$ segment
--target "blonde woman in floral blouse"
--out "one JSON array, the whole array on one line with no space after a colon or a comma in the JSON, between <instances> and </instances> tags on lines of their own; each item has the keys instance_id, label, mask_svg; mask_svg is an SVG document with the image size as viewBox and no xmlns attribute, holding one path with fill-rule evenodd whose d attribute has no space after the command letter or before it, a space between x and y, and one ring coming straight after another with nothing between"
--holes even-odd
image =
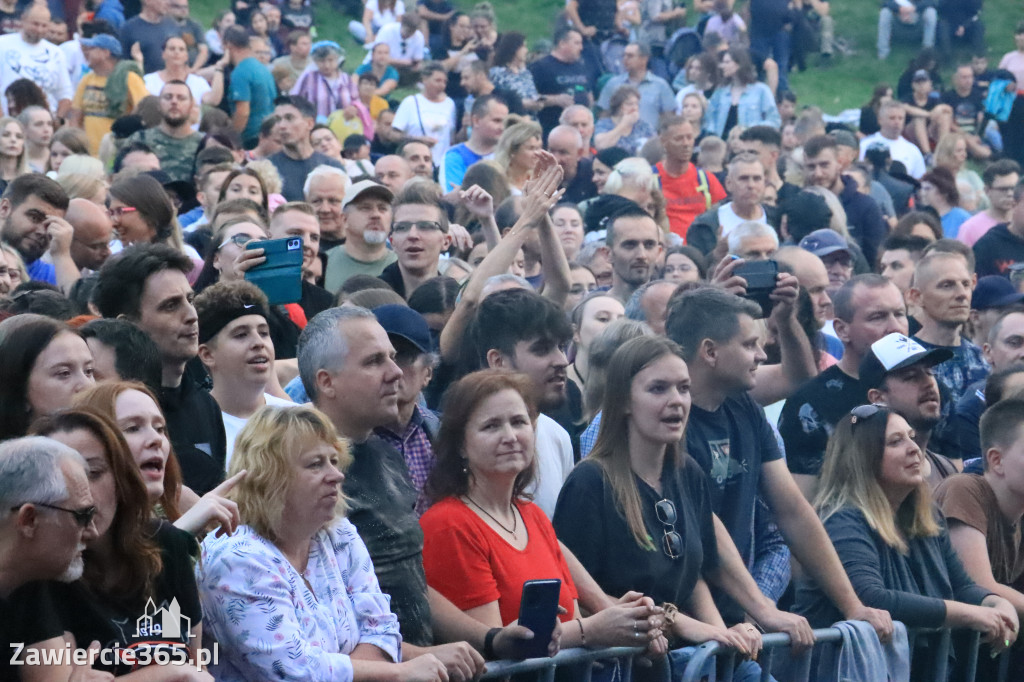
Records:
<instances>
[{"instance_id":1,"label":"blonde woman in floral blouse","mask_svg":"<svg viewBox=\"0 0 1024 682\"><path fill-rule=\"evenodd\" d=\"M205 538L197 576L207 631L220 645L221 661L210 670L219 681L260 680L349 681L388 679L430 681L447 677L442 664L430 654L402 663L398 620L389 609L389 598L381 592L370 557L354 526L344 517L345 505L341 492L342 470L350 463L350 454L327 417L310 406L264 407L253 416L238 436L230 468L250 472L233 493L244 524L231 536Z\"/></svg>"}]
</instances>

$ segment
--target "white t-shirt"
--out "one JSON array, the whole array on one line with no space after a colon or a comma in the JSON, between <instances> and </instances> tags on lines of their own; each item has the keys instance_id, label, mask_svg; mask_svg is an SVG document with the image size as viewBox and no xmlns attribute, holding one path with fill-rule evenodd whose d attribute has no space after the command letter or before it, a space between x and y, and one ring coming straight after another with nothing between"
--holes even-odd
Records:
<instances>
[{"instance_id":1,"label":"white t-shirt","mask_svg":"<svg viewBox=\"0 0 1024 682\"><path fill-rule=\"evenodd\" d=\"M234 416L222 411L222 416L225 429L226 441L227 447L226 448L225 469L230 464L236 437L249 419ZM279 398L270 394L264 393L265 405L274 406L292 406L296 404L293 402Z\"/></svg>"},{"instance_id":2,"label":"white t-shirt","mask_svg":"<svg viewBox=\"0 0 1024 682\"><path fill-rule=\"evenodd\" d=\"M73 90L76 88L87 68L83 51L80 43L78 34L75 34L75 38L66 42L62 43L59 47L64 54L67 64L70 81Z\"/></svg>"},{"instance_id":3,"label":"white t-shirt","mask_svg":"<svg viewBox=\"0 0 1024 682\"><path fill-rule=\"evenodd\" d=\"M736 214L732 207L732 201L719 207L717 211L719 222L721 229L721 237L728 237L729 233L740 224L747 221ZM766 213L762 207L761 216L751 221L767 225Z\"/></svg>"},{"instance_id":4,"label":"white t-shirt","mask_svg":"<svg viewBox=\"0 0 1024 682\"><path fill-rule=\"evenodd\" d=\"M903 163L911 177L918 179L926 173L926 168L923 156L919 148L901 136L894 141L883 136L879 132L860 140L860 159L864 160L867 149L877 143L882 143L888 147L891 159Z\"/></svg>"},{"instance_id":5,"label":"white t-shirt","mask_svg":"<svg viewBox=\"0 0 1024 682\"><path fill-rule=\"evenodd\" d=\"M375 32L379 30L381 27L390 23L398 22L405 13L405 5L403 0L397 0L393 9L389 9L383 12L379 8L379 0L366 0L365 9L370 10L372 16L371 23Z\"/></svg>"},{"instance_id":6,"label":"white t-shirt","mask_svg":"<svg viewBox=\"0 0 1024 682\"><path fill-rule=\"evenodd\" d=\"M378 32L374 44L387 43L390 48L390 56L395 59L409 59L413 61L420 61L424 59L425 49L425 39L422 32L417 30L407 39L402 37L400 21L383 25ZM366 55L363 63L369 63L372 57L372 46L368 46Z\"/></svg>"},{"instance_id":7,"label":"white t-shirt","mask_svg":"<svg viewBox=\"0 0 1024 682\"><path fill-rule=\"evenodd\" d=\"M568 432L554 420L541 413L537 419L536 438L537 476L529 491L533 496L533 502L541 508L550 520L553 516L558 496L563 485L574 465L572 444Z\"/></svg>"},{"instance_id":8,"label":"white t-shirt","mask_svg":"<svg viewBox=\"0 0 1024 682\"><path fill-rule=\"evenodd\" d=\"M451 145L451 139L456 127L456 107L454 101L447 96L440 102L432 102L420 93L404 98L399 106L392 124L397 129L411 136L427 136L437 140L431 148L434 166L441 166L444 162L444 156Z\"/></svg>"},{"instance_id":9,"label":"white t-shirt","mask_svg":"<svg viewBox=\"0 0 1024 682\"><path fill-rule=\"evenodd\" d=\"M64 53L59 47L46 40L41 40L33 45L23 41L20 32L0 36L0 92L5 91L10 84L19 79L26 78L38 84L47 96L52 112L56 114L57 106L61 100L71 100L74 95ZM8 114L7 102L5 97L3 103L3 113Z\"/></svg>"}]
</instances>

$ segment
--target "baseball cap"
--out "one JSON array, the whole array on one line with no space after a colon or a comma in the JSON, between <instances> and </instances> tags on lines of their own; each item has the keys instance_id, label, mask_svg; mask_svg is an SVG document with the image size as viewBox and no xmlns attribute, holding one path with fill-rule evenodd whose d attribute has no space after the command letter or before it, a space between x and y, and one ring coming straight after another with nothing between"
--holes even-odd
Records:
<instances>
[{"instance_id":1,"label":"baseball cap","mask_svg":"<svg viewBox=\"0 0 1024 682\"><path fill-rule=\"evenodd\" d=\"M388 304L374 308L373 312L379 322L389 336L396 336L411 343L422 353L429 353L433 349L429 327L421 314L402 304Z\"/></svg>"},{"instance_id":2,"label":"baseball cap","mask_svg":"<svg viewBox=\"0 0 1024 682\"><path fill-rule=\"evenodd\" d=\"M838 233L828 228L823 228L812 232L802 239L798 246L821 258L833 253L840 251L844 251L848 253L850 250L847 241Z\"/></svg>"},{"instance_id":3,"label":"baseball cap","mask_svg":"<svg viewBox=\"0 0 1024 682\"><path fill-rule=\"evenodd\" d=\"M83 47L104 49L109 51L114 58L119 58L123 55L121 42L113 36L108 34L98 34L90 38L85 38L80 41Z\"/></svg>"},{"instance_id":4,"label":"baseball cap","mask_svg":"<svg viewBox=\"0 0 1024 682\"><path fill-rule=\"evenodd\" d=\"M900 333L891 333L872 344L869 351L862 360L859 367L859 379L865 388L878 388L884 380L886 374L917 364L923 364L927 367L933 367L954 357L952 351L946 348L935 348L928 350L919 343Z\"/></svg>"},{"instance_id":5,"label":"baseball cap","mask_svg":"<svg viewBox=\"0 0 1024 682\"><path fill-rule=\"evenodd\" d=\"M930 81L931 77L927 70L923 69L919 69L913 73L912 82L921 82L926 80Z\"/></svg>"},{"instance_id":6,"label":"baseball cap","mask_svg":"<svg viewBox=\"0 0 1024 682\"><path fill-rule=\"evenodd\" d=\"M384 199L390 203L394 200L394 196L390 189L372 180L363 180L349 186L345 193L342 205L343 208L365 195L374 195Z\"/></svg>"},{"instance_id":7,"label":"baseball cap","mask_svg":"<svg viewBox=\"0 0 1024 682\"><path fill-rule=\"evenodd\" d=\"M1013 284L1005 277L998 275L988 275L979 279L972 295L971 308L980 311L1017 304L1024 303L1024 294L1017 292Z\"/></svg>"}]
</instances>

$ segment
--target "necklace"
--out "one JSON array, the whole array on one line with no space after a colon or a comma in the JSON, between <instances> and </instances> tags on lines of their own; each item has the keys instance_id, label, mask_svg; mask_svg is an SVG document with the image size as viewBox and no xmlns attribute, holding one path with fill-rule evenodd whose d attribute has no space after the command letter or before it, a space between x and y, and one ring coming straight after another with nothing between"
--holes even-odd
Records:
<instances>
[{"instance_id":1,"label":"necklace","mask_svg":"<svg viewBox=\"0 0 1024 682\"><path fill-rule=\"evenodd\" d=\"M509 507L512 512L513 520L512 528L510 529L500 522L499 520L478 504L467 494L465 496L466 500L497 524L501 529L513 536L516 536L517 522L517 517L514 508L510 503Z\"/></svg>"}]
</instances>

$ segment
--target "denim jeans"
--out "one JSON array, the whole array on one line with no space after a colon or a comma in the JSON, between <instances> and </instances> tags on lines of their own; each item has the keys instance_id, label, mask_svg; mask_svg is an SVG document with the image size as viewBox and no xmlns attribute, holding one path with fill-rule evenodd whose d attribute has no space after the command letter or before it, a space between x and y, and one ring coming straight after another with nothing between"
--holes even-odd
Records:
<instances>
[{"instance_id":1,"label":"denim jeans","mask_svg":"<svg viewBox=\"0 0 1024 682\"><path fill-rule=\"evenodd\" d=\"M669 655L672 682L679 682L682 677L688 663L696 651L697 647L687 647L671 651ZM746 660L737 665L733 675L733 682L759 682L762 671L759 665L754 661ZM714 674L715 658L710 658L705 669L700 672L699 680ZM773 677L769 677L770 682L776 682Z\"/></svg>"},{"instance_id":2,"label":"denim jeans","mask_svg":"<svg viewBox=\"0 0 1024 682\"><path fill-rule=\"evenodd\" d=\"M884 7L880 10L878 29L877 50L879 59L886 59L890 52L892 35L895 17L891 9ZM919 16L916 23L912 25L898 23L902 26L916 30L918 26L923 30L922 47L927 48L935 46L936 34L938 20L936 8L926 8Z\"/></svg>"},{"instance_id":3,"label":"denim jeans","mask_svg":"<svg viewBox=\"0 0 1024 682\"><path fill-rule=\"evenodd\" d=\"M778 65L779 76L778 91L780 93L789 91L788 78L791 47L791 32L787 30L781 30L772 36L752 36L750 44L752 52L764 58L773 58Z\"/></svg>"}]
</instances>

